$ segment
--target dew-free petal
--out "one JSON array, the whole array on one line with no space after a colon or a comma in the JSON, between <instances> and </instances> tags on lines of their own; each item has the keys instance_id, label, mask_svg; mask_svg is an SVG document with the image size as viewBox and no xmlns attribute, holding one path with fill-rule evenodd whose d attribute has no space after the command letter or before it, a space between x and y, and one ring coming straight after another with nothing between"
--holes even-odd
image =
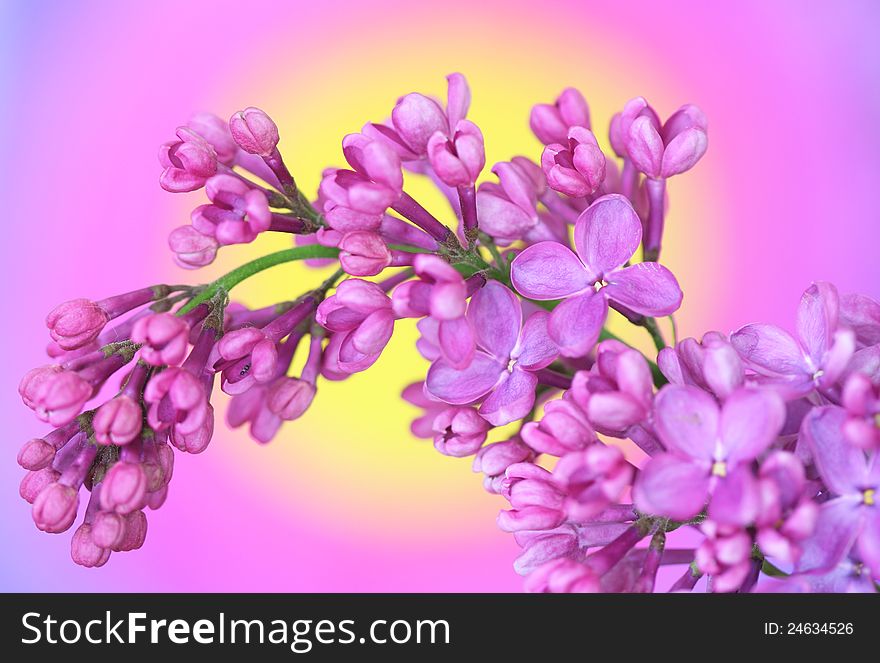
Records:
<instances>
[{"instance_id":1,"label":"dew-free petal","mask_svg":"<svg viewBox=\"0 0 880 663\"><path fill-rule=\"evenodd\" d=\"M527 370L536 370L548 366L559 354L558 348L549 336L548 329L550 314L544 311L539 311L534 313L528 318L523 326L515 356L518 365Z\"/></svg>"},{"instance_id":2,"label":"dew-free petal","mask_svg":"<svg viewBox=\"0 0 880 663\"><path fill-rule=\"evenodd\" d=\"M426 387L430 394L450 404L462 405L475 401L488 393L498 381L505 367L495 359L482 351L477 351L468 367L458 371L447 360L439 359L432 364L427 374L426 381Z\"/></svg>"},{"instance_id":3,"label":"dew-free petal","mask_svg":"<svg viewBox=\"0 0 880 663\"><path fill-rule=\"evenodd\" d=\"M643 315L660 317L672 314L680 307L683 298L683 294L675 277L667 268L655 262L644 262L635 264L615 272L608 277L608 285L603 289L606 296Z\"/></svg>"},{"instance_id":4,"label":"dew-free petal","mask_svg":"<svg viewBox=\"0 0 880 663\"><path fill-rule=\"evenodd\" d=\"M522 310L519 300L514 293L498 281L489 281L474 294L468 308L467 317L473 328L479 345L497 358L506 362L509 358L518 340L522 322Z\"/></svg>"},{"instance_id":5,"label":"dew-free petal","mask_svg":"<svg viewBox=\"0 0 880 663\"><path fill-rule=\"evenodd\" d=\"M522 251L513 261L511 267L511 281L515 289L523 296L539 300L548 300L566 297L583 291L591 286L592 280L587 270L578 258L571 250L559 243L547 241L535 244Z\"/></svg>"},{"instance_id":6,"label":"dew-free petal","mask_svg":"<svg viewBox=\"0 0 880 663\"><path fill-rule=\"evenodd\" d=\"M797 312L796 324L797 332L801 344L807 351L809 356L817 367L821 362L824 354L830 348L833 336L838 324L839 298L837 290L833 284L825 282L815 282L803 294Z\"/></svg>"},{"instance_id":7,"label":"dew-free petal","mask_svg":"<svg viewBox=\"0 0 880 663\"><path fill-rule=\"evenodd\" d=\"M572 357L584 356L597 342L607 315L607 300L602 296L592 291L588 291L583 294L568 298L556 306L551 314L548 326L548 334L558 347L562 355Z\"/></svg>"},{"instance_id":8,"label":"dew-free petal","mask_svg":"<svg viewBox=\"0 0 880 663\"><path fill-rule=\"evenodd\" d=\"M598 276L607 274L625 264L633 255L641 242L642 232L641 223L629 200L619 194L610 194L600 198L591 204L579 217L575 225L574 240L577 253L592 274Z\"/></svg>"},{"instance_id":9,"label":"dew-free petal","mask_svg":"<svg viewBox=\"0 0 880 663\"><path fill-rule=\"evenodd\" d=\"M864 486L868 477L868 468L864 452L853 445L847 443L843 436L842 428L846 418L846 411L837 407L823 407L812 410L803 421L801 428L801 434L812 453L814 461L818 467L823 481L835 495L857 494Z\"/></svg>"},{"instance_id":10,"label":"dew-free petal","mask_svg":"<svg viewBox=\"0 0 880 663\"><path fill-rule=\"evenodd\" d=\"M679 458L671 454L661 454L651 459L640 474L633 489L634 502L641 512L662 515L678 520L688 520L701 511L708 497L709 477L708 468Z\"/></svg>"},{"instance_id":11,"label":"dew-free petal","mask_svg":"<svg viewBox=\"0 0 880 663\"><path fill-rule=\"evenodd\" d=\"M495 426L505 425L523 417L528 414L534 404L536 386L538 381L536 376L527 371L514 367L481 406L479 411L482 416Z\"/></svg>"},{"instance_id":12,"label":"dew-free petal","mask_svg":"<svg viewBox=\"0 0 880 663\"><path fill-rule=\"evenodd\" d=\"M764 451L777 437L785 421L786 413L785 405L781 397L774 391L762 390L740 389L731 394L724 403L720 420L720 436L727 460L731 464L751 461Z\"/></svg>"},{"instance_id":13,"label":"dew-free petal","mask_svg":"<svg viewBox=\"0 0 880 663\"><path fill-rule=\"evenodd\" d=\"M666 448L696 459L712 460L719 428L720 418L718 406L709 394L693 386L670 385L663 388L658 394L655 400L655 428Z\"/></svg>"},{"instance_id":14,"label":"dew-free petal","mask_svg":"<svg viewBox=\"0 0 880 663\"><path fill-rule=\"evenodd\" d=\"M764 374L783 376L805 374L807 370L801 350L797 342L789 333L774 325L757 323L746 325L732 334L730 339L731 343L743 359L753 368Z\"/></svg>"}]
</instances>

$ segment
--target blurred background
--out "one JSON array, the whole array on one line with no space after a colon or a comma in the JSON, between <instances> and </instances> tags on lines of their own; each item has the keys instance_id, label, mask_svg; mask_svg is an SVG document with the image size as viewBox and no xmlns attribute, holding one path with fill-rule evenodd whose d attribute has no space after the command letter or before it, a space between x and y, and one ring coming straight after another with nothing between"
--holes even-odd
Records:
<instances>
[{"instance_id":1,"label":"blurred background","mask_svg":"<svg viewBox=\"0 0 880 663\"><path fill-rule=\"evenodd\" d=\"M605 141L609 117L630 98L643 94L664 118L684 102L698 103L709 116L709 152L695 170L670 182L670 210L663 262L675 272L686 294L678 325L683 336L764 320L792 327L798 298L813 279L832 280L840 289L879 296L877 184L880 179L880 44L875 35L880 9L878 3L743 0L739 3L574 1L273 2L2 2L0 6L0 109L3 325L2 420L4 427L0 472L0 591L519 591L521 582L511 568L518 546L493 523L502 500L484 493L469 461L446 458L408 432L415 410L398 399L401 388L423 376L426 366L413 349L414 327L403 323L377 366L341 384L322 385L314 407L265 447L220 424L209 450L195 458L178 455L169 500L150 519L146 545L136 553L115 554L102 569L80 569L69 560L69 533L55 537L37 532L18 490L17 450L25 440L46 432L16 396L17 381L28 368L45 362L44 314L59 302L75 297L100 298L155 282L207 281L245 260L289 245L289 238L262 237L252 245L227 248L209 269L187 274L172 265L165 239L205 194L168 194L158 187L157 147L196 111L210 110L224 117L250 104L267 110L281 128L281 150L304 191L315 192L323 166L342 164L340 138L368 121L385 120L398 96L411 91L445 95L445 74L461 70L474 91L471 118L484 129L489 163L522 154L538 159L541 149L526 124L532 103L552 101L564 86L578 86L591 104L594 131ZM323 276L290 264L251 280L235 296L255 307L300 294ZM447 214L440 198L416 181L409 188L437 214Z\"/></svg>"}]
</instances>

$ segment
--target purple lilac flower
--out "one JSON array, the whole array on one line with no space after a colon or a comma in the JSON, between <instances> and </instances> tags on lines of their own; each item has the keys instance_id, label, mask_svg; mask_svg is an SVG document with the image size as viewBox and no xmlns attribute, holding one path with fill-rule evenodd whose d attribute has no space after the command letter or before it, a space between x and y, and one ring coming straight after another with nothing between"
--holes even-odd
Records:
<instances>
[{"instance_id":1,"label":"purple lilac flower","mask_svg":"<svg viewBox=\"0 0 880 663\"><path fill-rule=\"evenodd\" d=\"M578 371L574 376L566 396L579 406L592 426L601 433L619 437L625 436L630 428L644 421L649 415L653 399L653 384L650 369L644 355L617 340L605 340L597 346L595 363L589 371Z\"/></svg>"},{"instance_id":2,"label":"purple lilac flower","mask_svg":"<svg viewBox=\"0 0 880 663\"><path fill-rule=\"evenodd\" d=\"M648 113L641 113L633 119L624 137L628 156L642 172L652 179L663 179L686 171L693 167L705 153L708 144L707 135L707 120L701 110L693 105L689 104L679 108L661 127L655 115Z\"/></svg>"},{"instance_id":3,"label":"purple lilac flower","mask_svg":"<svg viewBox=\"0 0 880 663\"><path fill-rule=\"evenodd\" d=\"M582 94L574 88L565 88L553 104L536 104L531 110L529 122L531 128L540 141L546 145L565 142L569 131L571 127L582 127L586 129L590 129L590 115L588 105Z\"/></svg>"},{"instance_id":4,"label":"purple lilac flower","mask_svg":"<svg viewBox=\"0 0 880 663\"><path fill-rule=\"evenodd\" d=\"M399 158L392 149L382 142L371 139L361 134L350 134L343 139L343 152L352 170L338 169L325 176L321 184L321 193L327 202L324 207L325 217L331 227L342 232L357 230L375 230L379 228L386 210L401 197L403 183L401 166Z\"/></svg>"},{"instance_id":5,"label":"purple lilac flower","mask_svg":"<svg viewBox=\"0 0 880 663\"><path fill-rule=\"evenodd\" d=\"M480 185L476 197L477 214L480 220L480 228L502 244L506 244L523 237L539 223L537 204L539 190L528 170L519 163L511 162L501 162L494 165L491 171L498 176L499 183L485 182Z\"/></svg>"},{"instance_id":6,"label":"purple lilac flower","mask_svg":"<svg viewBox=\"0 0 880 663\"><path fill-rule=\"evenodd\" d=\"M831 571L851 552L856 553L875 579L880 578L880 511L877 507L877 497L880 493L880 465L877 453L866 455L864 451L848 443L843 437L843 428L847 414L842 408L830 406L814 409L803 422L802 433L811 452L823 482L832 497L821 505L814 535L804 542L802 555L797 566L798 571Z\"/></svg>"},{"instance_id":7,"label":"purple lilac flower","mask_svg":"<svg viewBox=\"0 0 880 663\"><path fill-rule=\"evenodd\" d=\"M165 297L169 294L168 286L158 285L147 288L143 288L95 302L85 299L77 299L66 302L54 308L47 316L46 323L52 338L65 350L73 350L83 347L96 339L109 321L136 308Z\"/></svg>"},{"instance_id":8,"label":"purple lilac flower","mask_svg":"<svg viewBox=\"0 0 880 663\"><path fill-rule=\"evenodd\" d=\"M873 384L867 376L861 373L853 373L844 384L841 402L846 411L848 416L843 426L843 434L847 441L856 446L866 449L875 449L880 448L880 386Z\"/></svg>"},{"instance_id":9,"label":"purple lilac flower","mask_svg":"<svg viewBox=\"0 0 880 663\"><path fill-rule=\"evenodd\" d=\"M269 208L267 196L263 191L246 183L241 179L225 173L211 177L206 183L205 189L211 204L201 205L193 211L191 217L193 227L202 234L215 238L221 246L251 242L262 232L269 230L272 225L273 215Z\"/></svg>"},{"instance_id":10,"label":"purple lilac flower","mask_svg":"<svg viewBox=\"0 0 880 663\"><path fill-rule=\"evenodd\" d=\"M464 406L450 406L439 412L431 423L434 434L434 446L441 454L456 457L465 457L475 454L483 444L492 425L473 408Z\"/></svg>"},{"instance_id":11,"label":"purple lilac flower","mask_svg":"<svg viewBox=\"0 0 880 663\"><path fill-rule=\"evenodd\" d=\"M706 520L700 527L701 532L705 535L705 539L696 550L695 565L703 573L711 575L713 592L732 592L738 590L746 580L754 562L752 558L753 540L742 527L734 524L721 524L712 520Z\"/></svg>"},{"instance_id":12,"label":"purple lilac flower","mask_svg":"<svg viewBox=\"0 0 880 663\"><path fill-rule=\"evenodd\" d=\"M814 531L819 512L819 505L812 500L803 464L794 454L784 451L775 451L762 462L759 472L759 487L761 498L761 505L755 524L757 528L756 543L765 555L789 563L797 562L801 554L801 543Z\"/></svg>"},{"instance_id":13,"label":"purple lilac flower","mask_svg":"<svg viewBox=\"0 0 880 663\"><path fill-rule=\"evenodd\" d=\"M613 194L601 197L581 214L575 226L574 237L576 253L561 244L550 242L541 242L527 248L515 258L511 266L511 280L517 291L523 296L539 300L564 299L551 313L547 330L563 355L572 357L583 356L596 342L606 317L608 302L621 305L638 314L653 316L669 315L680 307L682 294L675 277L664 266L649 262L625 266L636 250L641 240L641 224L629 201L619 195Z\"/></svg>"},{"instance_id":14,"label":"purple lilac flower","mask_svg":"<svg viewBox=\"0 0 880 663\"><path fill-rule=\"evenodd\" d=\"M777 326L766 324L749 324L731 334L730 341L749 368L777 387L790 399L805 395L816 389L827 391L835 385L845 370L855 350L855 339L851 330L839 328L839 300L836 288L831 283L817 282L804 292L797 313L796 338Z\"/></svg>"},{"instance_id":15,"label":"purple lilac flower","mask_svg":"<svg viewBox=\"0 0 880 663\"><path fill-rule=\"evenodd\" d=\"M338 286L334 295L324 300L317 309L317 322L333 333L325 353L325 367L329 365L333 372L348 374L363 371L376 361L391 337L395 319L390 299L379 285L358 279L347 279Z\"/></svg>"},{"instance_id":16,"label":"purple lilac flower","mask_svg":"<svg viewBox=\"0 0 880 663\"><path fill-rule=\"evenodd\" d=\"M599 191L605 181L606 173L606 160L593 133L582 126L574 126L568 132L567 139L564 144L554 143L546 146L542 154L541 163L549 188L572 197L585 197Z\"/></svg>"},{"instance_id":17,"label":"purple lilac flower","mask_svg":"<svg viewBox=\"0 0 880 663\"><path fill-rule=\"evenodd\" d=\"M166 143L161 146L159 154L159 161L163 169L160 179L160 186L170 192L184 192L193 191L203 187L209 178L216 174L218 161L216 152L204 138L188 127L179 127L176 132L178 140Z\"/></svg>"},{"instance_id":18,"label":"purple lilac flower","mask_svg":"<svg viewBox=\"0 0 880 663\"><path fill-rule=\"evenodd\" d=\"M454 73L447 76L448 88L446 110L434 99L418 93L410 93L400 98L391 113L391 126L369 123L364 128L364 133L372 138L381 140L393 149L402 161L411 161L425 158L429 152L429 142L438 132L441 136L452 138L460 122L464 121L470 106L471 94L465 77L459 73Z\"/></svg>"},{"instance_id":19,"label":"purple lilac flower","mask_svg":"<svg viewBox=\"0 0 880 663\"><path fill-rule=\"evenodd\" d=\"M176 264L185 269L197 269L213 262L220 244L212 237L201 233L193 227L188 225L176 228L168 236L168 246L174 254L173 258Z\"/></svg>"},{"instance_id":20,"label":"purple lilac flower","mask_svg":"<svg viewBox=\"0 0 880 663\"><path fill-rule=\"evenodd\" d=\"M249 107L242 111L236 112L229 121L229 128L231 135L237 144L248 153L263 157L270 157L275 150L279 141L279 133L276 125L266 113L257 108Z\"/></svg>"},{"instance_id":21,"label":"purple lilac flower","mask_svg":"<svg viewBox=\"0 0 880 663\"><path fill-rule=\"evenodd\" d=\"M398 318L430 316L436 323L436 334L440 353L454 368L463 369L471 363L475 349L474 333L465 315L467 309L468 285L459 273L446 262L434 255L417 255L413 263L415 272L421 279L408 281L398 286L392 293L392 307Z\"/></svg>"},{"instance_id":22,"label":"purple lilac flower","mask_svg":"<svg viewBox=\"0 0 880 663\"><path fill-rule=\"evenodd\" d=\"M427 389L433 395L450 404L461 405L484 399L479 409L480 414L495 426L503 425L522 417L533 407L535 397L534 390L538 382L535 372L549 365L557 355L557 349L546 333L548 314L541 312L534 313L523 323L522 309L516 296L506 287L495 281L490 281L472 297L467 314L476 336L477 348L469 367L459 370L442 358L435 361L428 372L426 380Z\"/></svg>"},{"instance_id":23,"label":"purple lilac flower","mask_svg":"<svg viewBox=\"0 0 880 663\"><path fill-rule=\"evenodd\" d=\"M495 494L502 494L507 490L506 479L507 470L513 465L532 461L536 455L535 451L516 436L507 440L490 444L484 446L476 453L472 466L472 471L484 474L483 485L487 492Z\"/></svg>"},{"instance_id":24,"label":"purple lilac flower","mask_svg":"<svg viewBox=\"0 0 880 663\"><path fill-rule=\"evenodd\" d=\"M758 507L757 485L748 465L775 440L785 420L785 408L782 400L774 391L742 389L730 395L721 408L710 395L694 387L670 385L661 390L655 399L654 424L657 433L668 451L652 458L641 472L634 486L633 494L636 505L642 512L664 515L677 520L687 520L700 513L710 496L709 515L713 520L725 523L746 524L754 520Z\"/></svg>"},{"instance_id":25,"label":"purple lilac flower","mask_svg":"<svg viewBox=\"0 0 880 663\"><path fill-rule=\"evenodd\" d=\"M545 404L543 417L538 421L527 422L522 428L521 434L525 442L535 451L560 457L571 451L580 450L597 440L596 434L583 409L570 398L566 397L549 401Z\"/></svg>"},{"instance_id":26,"label":"purple lilac flower","mask_svg":"<svg viewBox=\"0 0 880 663\"><path fill-rule=\"evenodd\" d=\"M437 415L448 407L445 403L432 398L426 393L424 382L417 382L409 385L404 389L401 395L404 401L423 410L422 414L412 421L410 428L413 435L420 438L434 438L433 422Z\"/></svg>"},{"instance_id":27,"label":"purple lilac flower","mask_svg":"<svg viewBox=\"0 0 880 663\"><path fill-rule=\"evenodd\" d=\"M880 344L880 303L869 297L859 294L845 294L840 297L839 317L841 325L852 330L856 338L856 347L860 349Z\"/></svg>"},{"instance_id":28,"label":"purple lilac flower","mask_svg":"<svg viewBox=\"0 0 880 663\"><path fill-rule=\"evenodd\" d=\"M710 591L871 591L880 567L880 522L875 513L880 404L880 304L865 295L838 295L832 284L816 283L803 295L795 337L770 325L748 325L729 337L715 331L662 349L656 361L667 385L640 352L614 339L596 344L610 305L636 326L677 310L683 295L673 275L657 263L668 201L664 179L692 168L706 151L706 117L693 105L683 106L664 123L642 97L631 100L612 120L608 137L622 167L600 150L585 99L574 88L531 110L530 127L545 146L539 165L523 155L493 166L498 181L474 186L485 165L484 132L466 118L472 95L463 75L451 74L446 105L415 92L400 98L387 125L369 123L342 141L348 169L326 169L317 198L301 193L281 156L278 126L264 111L250 106L224 122L212 114L195 115L160 152L161 186L176 193L205 187L209 201L168 238L176 262L185 269L209 265L222 245L250 242L267 230L297 234L297 244L338 248L336 275L299 298L252 310L226 302L227 288L242 270L200 288L156 286L95 302L83 298L60 305L47 318L53 364L29 371L18 386L23 402L54 429L23 444L17 460L26 471L19 488L40 530L67 531L76 522L82 487L91 493L71 540L71 558L84 567L100 567L116 552L138 549L146 539L146 509L159 508L167 498L176 449L190 454L205 451L214 433L213 387L216 373L231 398L226 421L264 444L312 405L320 379L341 380L372 365L390 341L397 318L419 318L417 350L431 362L426 379L404 389L403 398L422 409L411 428L445 455L472 459L486 490L511 502L497 519L523 550L513 565L529 591L655 591L663 565L687 565L670 591L690 590L704 574ZM449 228L403 190L403 168L436 184L455 217ZM597 435L627 438L649 457L638 474L621 449L602 442ZM789 579L772 587L759 580L765 562L795 568ZM370 278L390 267L409 267L378 283L348 277L324 300L341 275ZM291 373L293 357L307 336L308 354L300 373ZM86 409L119 372L115 396ZM674 549L678 528L699 535L690 547ZM494 427L519 421L519 429L487 444ZM246 266L255 273L268 265L260 258ZM631 263L641 243L644 262ZM539 465L549 455L552 471Z\"/></svg>"},{"instance_id":29,"label":"purple lilac flower","mask_svg":"<svg viewBox=\"0 0 880 663\"><path fill-rule=\"evenodd\" d=\"M142 345L141 352L141 358L147 363L153 366L174 365L181 363L186 354L190 330L186 320L178 316L168 313L156 313L138 319L132 328L131 337L132 341Z\"/></svg>"},{"instance_id":30,"label":"purple lilac flower","mask_svg":"<svg viewBox=\"0 0 880 663\"><path fill-rule=\"evenodd\" d=\"M745 370L741 360L734 347L723 334L716 332L707 332L699 342L692 338L686 338L676 344L674 348L664 348L658 353L657 364L669 382L680 385L693 385L712 393L720 399L724 399L745 383Z\"/></svg>"}]
</instances>

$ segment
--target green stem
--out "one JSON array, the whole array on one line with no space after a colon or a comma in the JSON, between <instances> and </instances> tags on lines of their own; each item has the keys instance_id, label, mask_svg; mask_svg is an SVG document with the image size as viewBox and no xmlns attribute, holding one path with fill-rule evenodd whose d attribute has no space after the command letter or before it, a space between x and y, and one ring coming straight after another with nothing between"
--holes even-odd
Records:
<instances>
[{"instance_id":1,"label":"green stem","mask_svg":"<svg viewBox=\"0 0 880 663\"><path fill-rule=\"evenodd\" d=\"M336 258L340 252L337 248L321 246L316 244L297 247L280 251L263 256L245 264L231 271L209 284L178 311L178 315L185 314L200 304L211 299L215 293L221 290L227 292L246 279L264 270L277 265L292 261L319 258Z\"/></svg>"},{"instance_id":2,"label":"green stem","mask_svg":"<svg viewBox=\"0 0 880 663\"><path fill-rule=\"evenodd\" d=\"M482 245L486 247L492 256L498 268L503 270L505 263L495 243L490 236L484 233L480 233L479 238Z\"/></svg>"},{"instance_id":3,"label":"green stem","mask_svg":"<svg viewBox=\"0 0 880 663\"><path fill-rule=\"evenodd\" d=\"M410 245L394 244L388 244L387 247L391 250L397 250L403 252L417 254L432 254L435 252L430 250Z\"/></svg>"},{"instance_id":4,"label":"green stem","mask_svg":"<svg viewBox=\"0 0 880 663\"><path fill-rule=\"evenodd\" d=\"M651 337L658 352L667 347L665 340L658 327L656 319L651 317L646 317L641 325L647 330Z\"/></svg>"},{"instance_id":5,"label":"green stem","mask_svg":"<svg viewBox=\"0 0 880 663\"><path fill-rule=\"evenodd\" d=\"M678 332L677 323L674 313L668 316L671 325L673 345L677 345L678 341Z\"/></svg>"}]
</instances>

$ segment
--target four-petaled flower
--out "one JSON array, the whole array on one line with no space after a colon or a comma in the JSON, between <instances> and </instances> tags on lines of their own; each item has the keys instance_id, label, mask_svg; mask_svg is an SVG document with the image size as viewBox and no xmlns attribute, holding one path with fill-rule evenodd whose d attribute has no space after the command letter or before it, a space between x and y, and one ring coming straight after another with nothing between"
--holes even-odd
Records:
<instances>
[{"instance_id":1,"label":"four-petaled flower","mask_svg":"<svg viewBox=\"0 0 880 663\"><path fill-rule=\"evenodd\" d=\"M557 357L558 350L547 334L548 313L540 311L532 314L524 323L521 306L514 293L497 281L490 281L471 298L467 313L476 337L477 349L469 366L459 371L444 358L437 359L428 371L426 382L428 392L448 403L461 405L475 402L486 397L479 409L480 414L493 425L500 426L525 416L533 407L538 379L534 372L546 367Z\"/></svg>"},{"instance_id":2,"label":"four-petaled flower","mask_svg":"<svg viewBox=\"0 0 880 663\"><path fill-rule=\"evenodd\" d=\"M748 465L775 440L785 420L785 404L775 391L743 388L730 395L721 408L709 394L695 387L671 385L661 390L655 399L654 422L657 433L668 451L652 457L639 476L633 491L635 504L641 512L663 515L678 520L688 520L700 512L711 494L708 515L713 521L724 524L746 525L756 517L760 506L757 482Z\"/></svg>"},{"instance_id":3,"label":"four-petaled flower","mask_svg":"<svg viewBox=\"0 0 880 663\"><path fill-rule=\"evenodd\" d=\"M781 328L770 324L748 324L731 335L730 341L748 367L776 386L789 398L804 396L815 389L826 390L834 386L845 370L855 351L855 339L852 330L838 328L839 312L839 299L837 289L828 282L816 282L804 292L797 313L796 338Z\"/></svg>"},{"instance_id":4,"label":"four-petaled flower","mask_svg":"<svg viewBox=\"0 0 880 663\"><path fill-rule=\"evenodd\" d=\"M550 336L565 356L583 356L595 345L605 320L609 300L637 314L649 316L666 316L678 309L683 296L677 281L668 269L656 263L646 262L625 266L641 243L642 231L639 219L628 200L618 194L610 194L597 200L580 215L575 225L574 238L576 253L556 242L540 242L527 248L514 259L511 268L511 280L517 291L526 297L538 300L565 299L552 312L548 326Z\"/></svg>"}]
</instances>

